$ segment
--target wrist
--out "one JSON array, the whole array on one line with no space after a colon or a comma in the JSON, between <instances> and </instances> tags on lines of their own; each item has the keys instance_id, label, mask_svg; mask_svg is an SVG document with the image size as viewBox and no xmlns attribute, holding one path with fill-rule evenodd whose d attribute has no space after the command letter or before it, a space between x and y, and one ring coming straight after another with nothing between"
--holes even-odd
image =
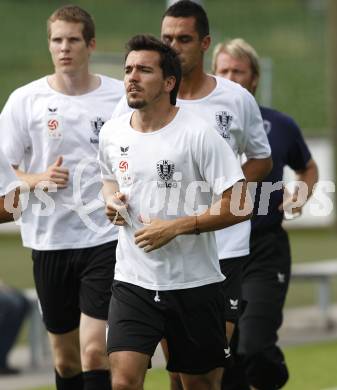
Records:
<instances>
[{"instance_id":1,"label":"wrist","mask_svg":"<svg viewBox=\"0 0 337 390\"><path fill-rule=\"evenodd\" d=\"M199 217L195 216L187 216L189 217L185 217L174 220L175 224L174 228L176 233L175 236L186 234L200 234Z\"/></svg>"}]
</instances>

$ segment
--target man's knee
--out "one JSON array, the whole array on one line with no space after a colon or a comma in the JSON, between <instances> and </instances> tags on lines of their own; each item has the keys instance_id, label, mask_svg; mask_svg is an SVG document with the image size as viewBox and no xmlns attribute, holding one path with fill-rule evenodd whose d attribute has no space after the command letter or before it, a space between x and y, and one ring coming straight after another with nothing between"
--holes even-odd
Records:
<instances>
[{"instance_id":1,"label":"man's knee","mask_svg":"<svg viewBox=\"0 0 337 390\"><path fill-rule=\"evenodd\" d=\"M276 348L266 350L258 353L244 357L245 369L249 384L260 390L273 390L280 389L287 382L289 375L283 354L280 349Z\"/></svg>"},{"instance_id":2,"label":"man's knee","mask_svg":"<svg viewBox=\"0 0 337 390\"><path fill-rule=\"evenodd\" d=\"M78 374L82 371L79 344L76 338L76 333L74 333L74 337L67 335L56 335L50 334L50 338L53 355L55 369L62 378L67 378L72 377Z\"/></svg>"},{"instance_id":3,"label":"man's knee","mask_svg":"<svg viewBox=\"0 0 337 390\"><path fill-rule=\"evenodd\" d=\"M143 388L143 381L139 380L141 379L133 376L123 375L114 374L112 377L112 388L115 390L139 390Z\"/></svg>"},{"instance_id":4,"label":"man's knee","mask_svg":"<svg viewBox=\"0 0 337 390\"><path fill-rule=\"evenodd\" d=\"M81 365L75 362L59 359L55 361L55 369L61 378L70 378L81 373L82 369L81 370Z\"/></svg>"},{"instance_id":5,"label":"man's knee","mask_svg":"<svg viewBox=\"0 0 337 390\"><path fill-rule=\"evenodd\" d=\"M81 357L82 365L84 370L107 369L109 368L108 359L106 353L105 348L97 343L94 342L87 345L82 349L81 353Z\"/></svg>"}]
</instances>

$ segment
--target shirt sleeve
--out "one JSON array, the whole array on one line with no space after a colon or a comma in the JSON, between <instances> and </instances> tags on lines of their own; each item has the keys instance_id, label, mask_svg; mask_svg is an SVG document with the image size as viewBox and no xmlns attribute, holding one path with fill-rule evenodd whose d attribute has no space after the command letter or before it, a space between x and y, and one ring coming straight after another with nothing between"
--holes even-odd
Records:
<instances>
[{"instance_id":1,"label":"shirt sleeve","mask_svg":"<svg viewBox=\"0 0 337 390\"><path fill-rule=\"evenodd\" d=\"M19 182L13 170L2 154L0 156L0 196L4 196L5 195L13 189L10 185L15 182Z\"/></svg>"},{"instance_id":2,"label":"shirt sleeve","mask_svg":"<svg viewBox=\"0 0 337 390\"><path fill-rule=\"evenodd\" d=\"M305 169L308 162L312 157L308 147L298 126L291 118L288 119L289 123L288 128L291 132L288 137L289 147L287 157L287 163L292 169L296 171Z\"/></svg>"},{"instance_id":3,"label":"shirt sleeve","mask_svg":"<svg viewBox=\"0 0 337 390\"><path fill-rule=\"evenodd\" d=\"M241 150L241 153L245 153L247 159L260 159L267 158L271 156L271 151L268 139L266 133L264 129L263 122L260 111L255 99L248 91L244 90L244 110L245 114L244 119L244 132L245 146L244 150Z\"/></svg>"},{"instance_id":4,"label":"shirt sleeve","mask_svg":"<svg viewBox=\"0 0 337 390\"><path fill-rule=\"evenodd\" d=\"M134 111L128 105L125 94L119 101L114 110L112 114L111 120L112 118L116 118L128 112Z\"/></svg>"},{"instance_id":5,"label":"shirt sleeve","mask_svg":"<svg viewBox=\"0 0 337 390\"><path fill-rule=\"evenodd\" d=\"M201 138L196 157L198 162L201 175L205 181L209 184L212 190L215 194L220 195L226 190L231 187L237 182L245 178L238 160L233 151L226 141L221 137L217 131L213 129L208 129Z\"/></svg>"},{"instance_id":6,"label":"shirt sleeve","mask_svg":"<svg viewBox=\"0 0 337 390\"><path fill-rule=\"evenodd\" d=\"M25 151L29 148L30 142L28 131L29 118L26 117L26 113L25 104L19 96L14 92L9 98L3 109L0 116L0 132L2 139L2 149L10 164L14 165L18 165L24 160Z\"/></svg>"},{"instance_id":7,"label":"shirt sleeve","mask_svg":"<svg viewBox=\"0 0 337 390\"><path fill-rule=\"evenodd\" d=\"M101 172L101 176L103 180L113 181L117 179L114 173L113 166L113 162L111 156L109 156L109 143L107 135L110 129L109 122L111 121L107 121L102 128L99 135L99 145L98 158L100 166Z\"/></svg>"}]
</instances>

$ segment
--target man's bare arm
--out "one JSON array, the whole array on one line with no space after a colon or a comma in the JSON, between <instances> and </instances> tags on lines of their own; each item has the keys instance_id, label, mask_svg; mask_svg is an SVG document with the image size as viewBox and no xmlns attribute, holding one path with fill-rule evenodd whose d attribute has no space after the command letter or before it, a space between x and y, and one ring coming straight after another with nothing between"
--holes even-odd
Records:
<instances>
[{"instance_id":1,"label":"man's bare arm","mask_svg":"<svg viewBox=\"0 0 337 390\"><path fill-rule=\"evenodd\" d=\"M300 185L296 187L294 193L285 192L284 199L282 203L279 207L280 210L285 210L296 216L297 215L299 216L302 212L302 208L308 200L312 194L314 186L317 182L319 177L318 168L316 162L311 158L304 169L296 172L296 178ZM306 186L305 197L304 199L300 199L301 193L300 186L304 184ZM295 207L291 206L297 204L299 205Z\"/></svg>"},{"instance_id":2,"label":"man's bare arm","mask_svg":"<svg viewBox=\"0 0 337 390\"><path fill-rule=\"evenodd\" d=\"M135 243L141 248L148 252L161 247L166 244L174 238L180 235L187 234L192 234L219 230L227 227L247 220L251 217L252 203L247 188L246 182L238 182L236 185L227 190L222 194L222 198L215 204L214 204L201 215L197 216L188 216L182 217L172 220L167 220L153 219L147 222L145 227L139 230L135 234ZM247 213L235 213L232 206L233 205L232 192L240 196L239 204L238 210L248 209ZM240 186L240 191L234 191L236 186ZM245 202L249 202L249 207L244 208Z\"/></svg>"},{"instance_id":3,"label":"man's bare arm","mask_svg":"<svg viewBox=\"0 0 337 390\"><path fill-rule=\"evenodd\" d=\"M263 180L270 172L273 166L272 157L267 157L269 158L257 159L249 159L243 164L242 169L245 176L247 182L258 182L263 181Z\"/></svg>"},{"instance_id":4,"label":"man's bare arm","mask_svg":"<svg viewBox=\"0 0 337 390\"><path fill-rule=\"evenodd\" d=\"M0 198L0 223L2 223L9 222L14 220L14 216L13 214L14 210L18 213L20 213L19 206L19 189L16 189L6 195L7 199L13 200L10 205L5 204L5 196L1 197ZM13 210L13 212L10 211Z\"/></svg>"},{"instance_id":5,"label":"man's bare arm","mask_svg":"<svg viewBox=\"0 0 337 390\"><path fill-rule=\"evenodd\" d=\"M69 176L69 170L63 166L63 159L60 155L56 160L54 164L50 165L46 171L41 173L27 173L22 171L18 169L18 166L13 166L16 174L19 179L28 184L30 190L34 190L37 185L41 182L45 182L54 183L58 189L66 188L68 184ZM46 189L48 191L48 185Z\"/></svg>"}]
</instances>

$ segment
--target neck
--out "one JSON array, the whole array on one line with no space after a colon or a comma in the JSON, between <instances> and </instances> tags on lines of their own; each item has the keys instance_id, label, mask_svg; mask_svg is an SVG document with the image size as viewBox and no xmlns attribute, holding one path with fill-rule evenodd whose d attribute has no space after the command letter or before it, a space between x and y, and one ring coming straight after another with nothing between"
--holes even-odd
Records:
<instances>
[{"instance_id":1,"label":"neck","mask_svg":"<svg viewBox=\"0 0 337 390\"><path fill-rule=\"evenodd\" d=\"M203 98L213 91L216 85L216 81L212 76L208 75L204 72L203 67L198 66L189 73L190 74L183 75L179 89L178 98L183 99L190 100Z\"/></svg>"},{"instance_id":2,"label":"neck","mask_svg":"<svg viewBox=\"0 0 337 390\"><path fill-rule=\"evenodd\" d=\"M170 104L160 106L147 107L143 109L139 109L134 112L131 118L131 127L136 130L145 133L153 132L159 130L164 127L172 121L176 114L179 109L175 106L173 106Z\"/></svg>"},{"instance_id":3,"label":"neck","mask_svg":"<svg viewBox=\"0 0 337 390\"><path fill-rule=\"evenodd\" d=\"M89 72L65 73L55 72L54 74L48 77L48 82L51 87L55 90L66 95L80 95L88 93L94 90L99 87L101 81L99 77L89 73Z\"/></svg>"}]
</instances>

